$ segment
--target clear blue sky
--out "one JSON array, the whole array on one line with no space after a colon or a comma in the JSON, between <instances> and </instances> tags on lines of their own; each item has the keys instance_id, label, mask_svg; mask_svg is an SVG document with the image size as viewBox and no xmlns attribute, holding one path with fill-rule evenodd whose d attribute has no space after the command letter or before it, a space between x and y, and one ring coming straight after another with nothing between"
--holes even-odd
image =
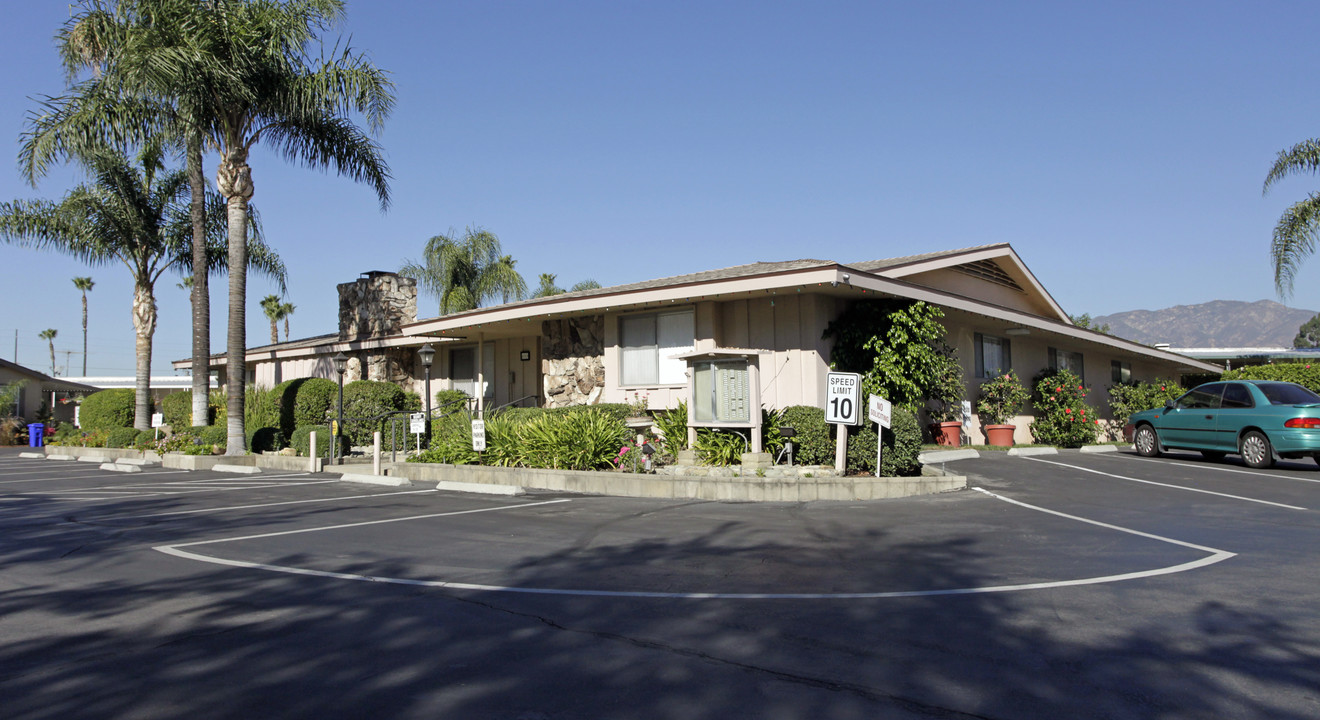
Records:
<instances>
[{"instance_id":1,"label":"clear blue sky","mask_svg":"<svg viewBox=\"0 0 1320 720\"><path fill-rule=\"evenodd\" d=\"M344 34L394 76L399 103L381 138L392 168L394 204L382 215L369 188L256 153L251 162L266 234L289 266L294 337L336 330L336 285L373 269L395 270L434 234L473 225L495 232L532 286L539 272L555 273L563 287L588 277L609 285L764 260L819 258L846 262L1009 241L1068 313L1096 315L1210 301L1275 299L1268 250L1271 229L1283 208L1320 186L1320 177L1289 180L1262 197L1263 177L1278 150L1320 133L1320 96L1313 81L1320 62L1320 6L1307 2L1037 2L418 2L350 0ZM81 350L80 300L70 278L92 275L90 374L132 374L131 285L125 268L87 268L61 256L0 245L0 283L9 308L0 324L0 357L11 359L17 329L19 363L49 368L41 329L58 328L57 350ZM12 159L33 97L63 89L51 37L69 13L65 2L48 0L7 6L0 53L0 136ZM153 368L168 375L170 360L190 356L187 297L170 277L158 286L161 311ZM33 190L21 180L13 159L0 170L0 198L61 197L76 176L62 170ZM269 326L256 303L274 288L259 277L249 284L248 345L267 343ZM1320 310L1320 257L1302 271L1290 306ZM224 351L225 285L213 281L213 350ZM423 316L435 315L435 298L422 298Z\"/></svg>"}]
</instances>

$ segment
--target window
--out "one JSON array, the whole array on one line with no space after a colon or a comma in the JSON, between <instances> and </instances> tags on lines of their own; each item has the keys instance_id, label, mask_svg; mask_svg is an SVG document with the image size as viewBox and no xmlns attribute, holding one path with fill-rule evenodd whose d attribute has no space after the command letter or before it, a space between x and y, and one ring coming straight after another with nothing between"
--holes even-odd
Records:
<instances>
[{"instance_id":1,"label":"window","mask_svg":"<svg viewBox=\"0 0 1320 720\"><path fill-rule=\"evenodd\" d=\"M996 376L1011 369L1011 361L1010 342L1007 338L1003 338L975 333L975 350L976 378L988 378Z\"/></svg>"},{"instance_id":2,"label":"window","mask_svg":"<svg viewBox=\"0 0 1320 720\"><path fill-rule=\"evenodd\" d=\"M692 350L695 335L693 310L625 316L620 319L621 353L621 384L625 386L650 385L681 385L686 383L686 363L670 356Z\"/></svg>"},{"instance_id":3,"label":"window","mask_svg":"<svg viewBox=\"0 0 1320 720\"><path fill-rule=\"evenodd\" d=\"M1216 383L1202 386L1187 393L1178 399L1177 407L1184 409L1220 409L1224 384Z\"/></svg>"},{"instance_id":4,"label":"window","mask_svg":"<svg viewBox=\"0 0 1320 720\"><path fill-rule=\"evenodd\" d=\"M1131 382L1131 363L1115 360L1111 362L1111 381L1115 384L1125 384Z\"/></svg>"},{"instance_id":5,"label":"window","mask_svg":"<svg viewBox=\"0 0 1320 720\"><path fill-rule=\"evenodd\" d=\"M1066 351L1050 347L1048 351L1050 368L1055 371L1064 370L1070 371L1080 379L1085 379L1082 353Z\"/></svg>"},{"instance_id":6,"label":"window","mask_svg":"<svg viewBox=\"0 0 1320 720\"><path fill-rule=\"evenodd\" d=\"M0 406L0 417L22 417L23 413L22 401L22 384L20 382L7 385L0 385L0 402L10 401Z\"/></svg>"},{"instance_id":7,"label":"window","mask_svg":"<svg viewBox=\"0 0 1320 720\"><path fill-rule=\"evenodd\" d=\"M477 398L476 347L455 349L451 351L450 375L453 389L462 391L472 398ZM494 395L493 381L495 374L495 352L494 343L486 343L482 350L483 379L485 380L483 389L485 399L493 399Z\"/></svg>"},{"instance_id":8,"label":"window","mask_svg":"<svg viewBox=\"0 0 1320 720\"><path fill-rule=\"evenodd\" d=\"M1222 408L1253 408L1255 404L1248 389L1243 384L1233 383L1225 386L1222 402Z\"/></svg>"},{"instance_id":9,"label":"window","mask_svg":"<svg viewBox=\"0 0 1320 720\"><path fill-rule=\"evenodd\" d=\"M750 394L748 364L746 360L724 360L694 363L693 414L695 421L700 423L721 422L750 423Z\"/></svg>"}]
</instances>

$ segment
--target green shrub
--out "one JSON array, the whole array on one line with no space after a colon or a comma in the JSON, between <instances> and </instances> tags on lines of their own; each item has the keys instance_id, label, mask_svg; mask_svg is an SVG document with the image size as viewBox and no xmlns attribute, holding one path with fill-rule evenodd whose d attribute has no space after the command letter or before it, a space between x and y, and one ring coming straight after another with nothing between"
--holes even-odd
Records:
<instances>
[{"instance_id":1,"label":"green shrub","mask_svg":"<svg viewBox=\"0 0 1320 720\"><path fill-rule=\"evenodd\" d=\"M1136 382L1113 385L1108 390L1110 412L1113 420L1108 427L1108 435L1115 440L1121 439L1122 428L1132 414L1145 410L1163 407L1166 400L1173 399L1184 393L1185 389L1173 381L1157 380L1153 382Z\"/></svg>"},{"instance_id":2,"label":"green shrub","mask_svg":"<svg viewBox=\"0 0 1320 720\"><path fill-rule=\"evenodd\" d=\"M920 474L921 429L915 414L900 408L894 408L891 414L891 427L884 431L884 447L880 477L914 476ZM876 446L876 435L874 423L850 431L847 455L847 468L849 472L875 474Z\"/></svg>"},{"instance_id":3,"label":"green shrub","mask_svg":"<svg viewBox=\"0 0 1320 720\"><path fill-rule=\"evenodd\" d=\"M746 435L737 430L709 428L698 428L695 449L700 465L727 466L741 464L741 454L751 451Z\"/></svg>"},{"instance_id":4,"label":"green shrub","mask_svg":"<svg viewBox=\"0 0 1320 720\"><path fill-rule=\"evenodd\" d=\"M139 431L131 427L125 428L117 428L110 430L105 443L105 447L110 448L126 448L131 446L136 440Z\"/></svg>"},{"instance_id":5,"label":"green shrub","mask_svg":"<svg viewBox=\"0 0 1320 720\"><path fill-rule=\"evenodd\" d=\"M576 407L557 411L534 413L498 413L487 419L487 451L480 455L471 449L471 420L463 413L442 418L433 423L430 448L412 461L463 464L483 463L510 466L582 470L608 467L630 435L628 428L610 412L594 407Z\"/></svg>"},{"instance_id":6,"label":"green shrub","mask_svg":"<svg viewBox=\"0 0 1320 720\"><path fill-rule=\"evenodd\" d=\"M687 449L688 433L688 408L685 401L680 401L675 409L659 412L654 417L655 426L663 439L664 451L675 456L679 451Z\"/></svg>"},{"instance_id":7,"label":"green shrub","mask_svg":"<svg viewBox=\"0 0 1320 720\"><path fill-rule=\"evenodd\" d=\"M245 389L244 418L245 428L251 428L280 427L280 412L279 399L281 394L272 389L267 389L251 385L247 385ZM249 450L251 446L249 441Z\"/></svg>"},{"instance_id":8,"label":"green shrub","mask_svg":"<svg viewBox=\"0 0 1320 720\"><path fill-rule=\"evenodd\" d=\"M288 440L288 446L294 448L299 456L310 457L310 432L317 432L318 456L329 457L330 439L330 428L326 425L304 425L296 428ZM340 440L341 453L347 453L349 449L347 438L341 435Z\"/></svg>"},{"instance_id":9,"label":"green shrub","mask_svg":"<svg viewBox=\"0 0 1320 720\"><path fill-rule=\"evenodd\" d=\"M1076 447L1095 442L1100 424L1098 413L1084 402L1086 391L1078 377L1067 369L1042 374L1036 380L1032 397L1035 414L1031 429L1033 437L1037 443L1062 447Z\"/></svg>"},{"instance_id":10,"label":"green shrub","mask_svg":"<svg viewBox=\"0 0 1320 720\"><path fill-rule=\"evenodd\" d=\"M93 430L100 429L111 430L117 428L131 428L134 420L135 404L135 390L130 388L119 388L100 391L87 396L82 403L79 417L82 428Z\"/></svg>"},{"instance_id":11,"label":"green shrub","mask_svg":"<svg viewBox=\"0 0 1320 720\"><path fill-rule=\"evenodd\" d=\"M175 429L183 429L196 425L192 421L192 394L190 390L171 393L162 398L157 410L164 415L164 423ZM217 424L217 417L221 423L226 418L224 395L221 391L208 393L208 424Z\"/></svg>"},{"instance_id":12,"label":"green shrub","mask_svg":"<svg viewBox=\"0 0 1320 720\"><path fill-rule=\"evenodd\" d=\"M1256 365L1246 366L1225 372L1222 376L1222 380L1244 380L1248 379L1281 381L1295 383L1320 394L1320 363L1315 364L1295 362L1264 365Z\"/></svg>"},{"instance_id":13,"label":"green shrub","mask_svg":"<svg viewBox=\"0 0 1320 720\"><path fill-rule=\"evenodd\" d=\"M436 402L433 411L439 414L448 414L469 409L471 398L467 393L459 390L439 390L435 395Z\"/></svg>"},{"instance_id":14,"label":"green shrub","mask_svg":"<svg viewBox=\"0 0 1320 720\"><path fill-rule=\"evenodd\" d=\"M360 380L346 384L344 391L344 416L354 421L345 423L344 431L352 445L372 445L373 433L378 430L382 432L382 449L407 449L409 435L405 432L398 435L399 448L391 447L391 435L381 416L398 411L415 412L420 409L417 404L419 398L414 394L409 394L393 383L376 381Z\"/></svg>"},{"instance_id":15,"label":"green shrub","mask_svg":"<svg viewBox=\"0 0 1320 720\"><path fill-rule=\"evenodd\" d=\"M271 395L275 398L278 405L278 422L271 425L279 427L286 437L291 438L297 428L325 423L328 417L327 413L336 406L338 387L337 382L322 378L299 378L281 383L271 390Z\"/></svg>"},{"instance_id":16,"label":"green shrub","mask_svg":"<svg viewBox=\"0 0 1320 720\"><path fill-rule=\"evenodd\" d=\"M284 435L279 427L247 427L247 445L250 453L259 453L279 450L287 446Z\"/></svg>"},{"instance_id":17,"label":"green shrub","mask_svg":"<svg viewBox=\"0 0 1320 720\"><path fill-rule=\"evenodd\" d=\"M139 450L158 450L160 441L164 436L158 437L156 429L144 430L138 432L131 446L132 447Z\"/></svg>"},{"instance_id":18,"label":"green shrub","mask_svg":"<svg viewBox=\"0 0 1320 720\"><path fill-rule=\"evenodd\" d=\"M465 413L455 413L432 423L432 432L428 449L419 455L409 458L409 462L418 462L456 464L475 464L480 456L472 449L471 429L470 421Z\"/></svg>"},{"instance_id":19,"label":"green shrub","mask_svg":"<svg viewBox=\"0 0 1320 720\"><path fill-rule=\"evenodd\" d=\"M836 442L828 424L824 421L824 409L812 406L790 406L781 412L780 426L794 427L797 435L792 439L794 444L794 463L804 465L834 465Z\"/></svg>"}]
</instances>

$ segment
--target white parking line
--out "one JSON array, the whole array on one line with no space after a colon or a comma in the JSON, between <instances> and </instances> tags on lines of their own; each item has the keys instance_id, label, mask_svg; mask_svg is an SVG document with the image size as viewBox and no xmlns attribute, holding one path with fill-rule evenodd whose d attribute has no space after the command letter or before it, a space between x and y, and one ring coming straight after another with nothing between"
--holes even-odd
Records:
<instances>
[{"instance_id":1,"label":"white parking line","mask_svg":"<svg viewBox=\"0 0 1320 720\"><path fill-rule=\"evenodd\" d=\"M300 504L329 502L415 494L436 493L435 489L422 490L379 493L362 495L312 499L234 506L177 511L127 516L101 516L90 519L99 520L130 520L170 516L250 509Z\"/></svg>"},{"instance_id":2,"label":"white parking line","mask_svg":"<svg viewBox=\"0 0 1320 720\"><path fill-rule=\"evenodd\" d=\"M220 487L211 486L195 489L196 482L184 481L167 485L147 483L136 485L117 485L94 488L48 491L32 491L21 494L28 496L39 496L56 500L88 501L114 499L129 497L153 497L285 487L299 487L309 485L339 483L338 479L318 481L283 483L270 483L258 486ZM109 496L97 497L108 492Z\"/></svg>"},{"instance_id":3,"label":"white parking line","mask_svg":"<svg viewBox=\"0 0 1320 720\"><path fill-rule=\"evenodd\" d=\"M1034 457L1027 457L1023 459L1055 465L1079 471L1091 473L1122 480L1146 484L1184 491L1204 494L1289 509L1307 511L1307 508L1270 501L1195 488L1119 475L1061 462L1044 460Z\"/></svg>"},{"instance_id":4,"label":"white parking line","mask_svg":"<svg viewBox=\"0 0 1320 720\"><path fill-rule=\"evenodd\" d=\"M1320 479L1306 478L1289 475L1282 475L1271 473L1223 466L1209 463L1210 462L1181 461L1174 457L1169 457L1162 459L1136 457L1124 454L1123 459L1127 460L1166 464L1173 464L1182 467L1194 468L1264 477L1275 479L1315 483L1320 483ZM1113 459L1119 459L1117 453L1106 454Z\"/></svg>"},{"instance_id":5,"label":"white parking line","mask_svg":"<svg viewBox=\"0 0 1320 720\"><path fill-rule=\"evenodd\" d=\"M1018 506L1112 530L1208 553L1207 557L1181 564L1148 570L1072 580L934 590L848 593L690 593L517 587L363 575L225 559L183 550L179 548L386 523L531 507L568 501L562 500L409 517L263 534L154 547L157 551L183 558L219 565L333 579L452 589L566 596L666 599L792 600L873 599L923 597L999 593L1101 584L1179 573L1211 565L1235 557L1235 553L1190 543L1084 518L1028 504L975 488L992 498Z\"/></svg>"}]
</instances>

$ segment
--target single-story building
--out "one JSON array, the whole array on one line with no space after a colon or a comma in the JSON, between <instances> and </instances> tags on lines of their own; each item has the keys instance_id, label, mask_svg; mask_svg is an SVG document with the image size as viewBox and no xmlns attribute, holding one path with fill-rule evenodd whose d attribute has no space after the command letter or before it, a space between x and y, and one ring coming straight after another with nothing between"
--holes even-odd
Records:
<instances>
[{"instance_id":1,"label":"single-story building","mask_svg":"<svg viewBox=\"0 0 1320 720\"><path fill-rule=\"evenodd\" d=\"M0 417L18 417L29 423L37 422L48 413L57 421L73 422L76 405L74 401L76 397L96 392L98 388L66 379L53 377L6 360L0 359L0 388L7 388L16 384L20 386L11 406L0 408Z\"/></svg>"},{"instance_id":2,"label":"single-story building","mask_svg":"<svg viewBox=\"0 0 1320 720\"><path fill-rule=\"evenodd\" d=\"M514 404L552 407L645 400L650 409L670 408L690 396L689 377L694 362L736 358L754 361L755 395L763 406L774 409L795 405L823 406L831 345L822 333L852 301L876 298L920 300L943 308L947 337L963 366L968 400L975 401L980 384L998 370L1013 368L1025 383L1043 368L1067 367L1085 379L1089 404L1107 409L1106 389L1114 382L1219 372L1220 366L1076 326L1007 243L846 264L827 260L762 262L521 301L417 321L415 280L384 272L366 273L354 283L339 284L340 328L335 334L252 348L247 354L249 381L266 386L295 377L336 377L331 357L341 352L351 357L345 379L389 380L421 392L425 372L416 350L427 343L437 351L431 368L432 390L459 389L478 399L482 409ZM704 387L713 395L743 392L728 383L748 383L748 376L733 372ZM1015 419L1018 442L1030 441L1029 414ZM975 417L969 427L972 442L985 441ZM223 373L224 356L215 356L212 367ZM174 367L187 370L190 360L178 360Z\"/></svg>"}]
</instances>

